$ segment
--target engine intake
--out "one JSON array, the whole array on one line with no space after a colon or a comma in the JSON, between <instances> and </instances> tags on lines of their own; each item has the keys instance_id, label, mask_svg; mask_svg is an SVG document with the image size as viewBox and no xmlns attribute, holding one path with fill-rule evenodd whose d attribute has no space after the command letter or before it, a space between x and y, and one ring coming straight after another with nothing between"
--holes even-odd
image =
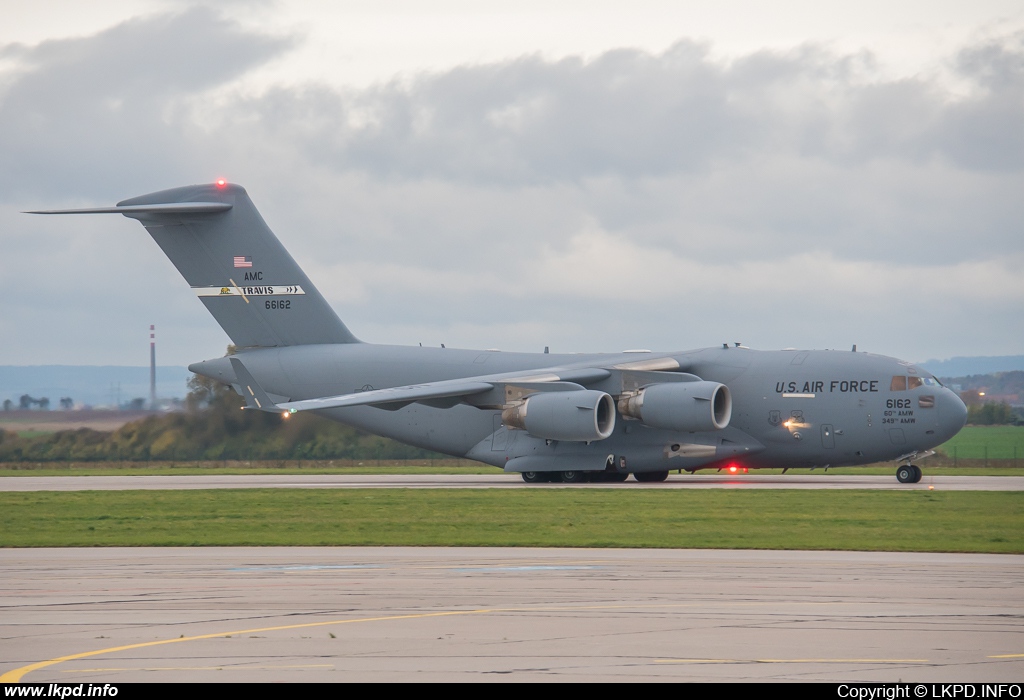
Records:
<instances>
[{"instance_id":1,"label":"engine intake","mask_svg":"<svg viewBox=\"0 0 1024 700\"><path fill-rule=\"evenodd\" d=\"M648 386L635 393L622 396L618 402L618 410L624 416L637 419L652 427L688 432L700 432L725 429L730 422L732 409L731 395L726 385L708 381L662 383Z\"/></svg>"},{"instance_id":2,"label":"engine intake","mask_svg":"<svg viewBox=\"0 0 1024 700\"><path fill-rule=\"evenodd\" d=\"M502 422L509 428L525 430L535 437L554 440L585 442L605 439L612 434L615 424L615 404L611 396L604 392L589 390L544 392L532 395L520 404L505 409L502 413Z\"/></svg>"}]
</instances>

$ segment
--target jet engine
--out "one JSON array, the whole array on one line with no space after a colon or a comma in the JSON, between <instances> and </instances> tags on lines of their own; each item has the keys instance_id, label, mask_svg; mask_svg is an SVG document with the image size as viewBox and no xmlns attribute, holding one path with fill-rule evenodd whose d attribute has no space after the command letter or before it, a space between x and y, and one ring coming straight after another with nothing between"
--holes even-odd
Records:
<instances>
[{"instance_id":1,"label":"jet engine","mask_svg":"<svg viewBox=\"0 0 1024 700\"><path fill-rule=\"evenodd\" d=\"M732 408L731 395L726 385L708 381L661 383L648 386L636 392L620 397L618 404L619 413L627 417L637 419L652 427L689 432L699 432L724 429L730 423Z\"/></svg>"},{"instance_id":2,"label":"jet engine","mask_svg":"<svg viewBox=\"0 0 1024 700\"><path fill-rule=\"evenodd\" d=\"M531 395L521 403L506 409L502 412L502 422L509 428L524 430L536 437L555 440L586 442L606 439L612 434L615 424L615 404L611 396L603 392L591 390L544 392Z\"/></svg>"}]
</instances>

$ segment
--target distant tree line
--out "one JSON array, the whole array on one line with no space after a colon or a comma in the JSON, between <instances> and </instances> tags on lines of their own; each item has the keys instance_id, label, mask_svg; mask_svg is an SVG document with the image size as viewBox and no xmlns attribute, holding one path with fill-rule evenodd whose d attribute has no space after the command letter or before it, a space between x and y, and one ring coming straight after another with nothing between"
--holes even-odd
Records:
<instances>
[{"instance_id":1,"label":"distant tree line","mask_svg":"<svg viewBox=\"0 0 1024 700\"><path fill-rule=\"evenodd\" d=\"M125 425L111 433L85 429L63 431L31 437L21 437L11 431L0 431L0 462L78 461L349 459L415 459L432 457L434 453L368 434L317 416L301 413L284 418L279 414L240 410L243 401L230 388L197 375L191 381L184 411L151 416Z\"/></svg>"},{"instance_id":2,"label":"distant tree line","mask_svg":"<svg viewBox=\"0 0 1024 700\"><path fill-rule=\"evenodd\" d=\"M34 406L38 406L39 410L49 410L49 405L50 401L48 397L43 397L38 399L24 393L19 400L19 406L21 410L30 410Z\"/></svg>"},{"instance_id":3,"label":"distant tree line","mask_svg":"<svg viewBox=\"0 0 1024 700\"><path fill-rule=\"evenodd\" d=\"M27 394L23 394L19 399L19 409L24 410L31 410L33 406L37 406L39 410L49 410L50 400L47 396L37 399ZM63 410L71 410L74 405L74 400L70 397L62 397L59 401L60 405ZM10 411L14 409L14 402L10 399L3 400L3 411Z\"/></svg>"},{"instance_id":4,"label":"distant tree line","mask_svg":"<svg viewBox=\"0 0 1024 700\"><path fill-rule=\"evenodd\" d=\"M999 403L989 402L989 403L969 405L967 423L975 425L1004 425L1019 422L1019 417L1011 406L1005 402Z\"/></svg>"},{"instance_id":5,"label":"distant tree line","mask_svg":"<svg viewBox=\"0 0 1024 700\"><path fill-rule=\"evenodd\" d=\"M1001 425L1019 423L1023 416L1019 407L1024 397L1024 371L1010 371L957 377L943 378L943 383L956 389L968 408L968 423L976 425Z\"/></svg>"},{"instance_id":6,"label":"distant tree line","mask_svg":"<svg viewBox=\"0 0 1024 700\"><path fill-rule=\"evenodd\" d=\"M983 391L989 394L1024 396L1024 371L1015 370L990 374L972 375L961 377L942 378L946 385L958 385L963 392L974 392Z\"/></svg>"}]
</instances>

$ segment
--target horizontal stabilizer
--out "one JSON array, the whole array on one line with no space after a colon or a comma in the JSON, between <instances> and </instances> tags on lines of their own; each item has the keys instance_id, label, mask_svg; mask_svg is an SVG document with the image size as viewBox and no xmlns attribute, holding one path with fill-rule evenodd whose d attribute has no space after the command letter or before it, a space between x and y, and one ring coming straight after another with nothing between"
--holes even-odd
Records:
<instances>
[{"instance_id":1,"label":"horizontal stabilizer","mask_svg":"<svg viewBox=\"0 0 1024 700\"><path fill-rule=\"evenodd\" d=\"M231 209L233 205L227 202L187 202L183 203L168 203L91 208L56 210L43 210L22 212L32 214L79 214L118 213L130 216L137 214L209 214L223 212Z\"/></svg>"}]
</instances>

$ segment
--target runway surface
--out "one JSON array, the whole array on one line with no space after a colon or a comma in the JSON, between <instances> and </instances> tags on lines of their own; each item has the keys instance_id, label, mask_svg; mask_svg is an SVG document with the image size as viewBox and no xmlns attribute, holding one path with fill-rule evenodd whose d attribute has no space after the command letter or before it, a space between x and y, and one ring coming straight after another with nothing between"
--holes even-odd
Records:
<instances>
[{"instance_id":1,"label":"runway surface","mask_svg":"<svg viewBox=\"0 0 1024 700\"><path fill-rule=\"evenodd\" d=\"M549 484L525 484L518 474L497 473L492 475L210 475L184 476L89 476L51 477L13 476L0 478L0 491L70 491L93 490L267 488L607 488L617 489L665 488L798 489L825 489L944 490L1024 491L1024 477L925 476L918 484L900 484L893 475L811 475L807 474L763 475L752 474L733 476L719 474L695 475L671 475L664 483L638 483L631 479L625 483Z\"/></svg>"},{"instance_id":2,"label":"runway surface","mask_svg":"<svg viewBox=\"0 0 1024 700\"><path fill-rule=\"evenodd\" d=\"M959 681L1019 681L1024 675L1024 557L1004 555L677 550L367 548L1 549L0 680L41 682L218 681L557 681L794 680L942 682Z\"/></svg>"}]
</instances>

